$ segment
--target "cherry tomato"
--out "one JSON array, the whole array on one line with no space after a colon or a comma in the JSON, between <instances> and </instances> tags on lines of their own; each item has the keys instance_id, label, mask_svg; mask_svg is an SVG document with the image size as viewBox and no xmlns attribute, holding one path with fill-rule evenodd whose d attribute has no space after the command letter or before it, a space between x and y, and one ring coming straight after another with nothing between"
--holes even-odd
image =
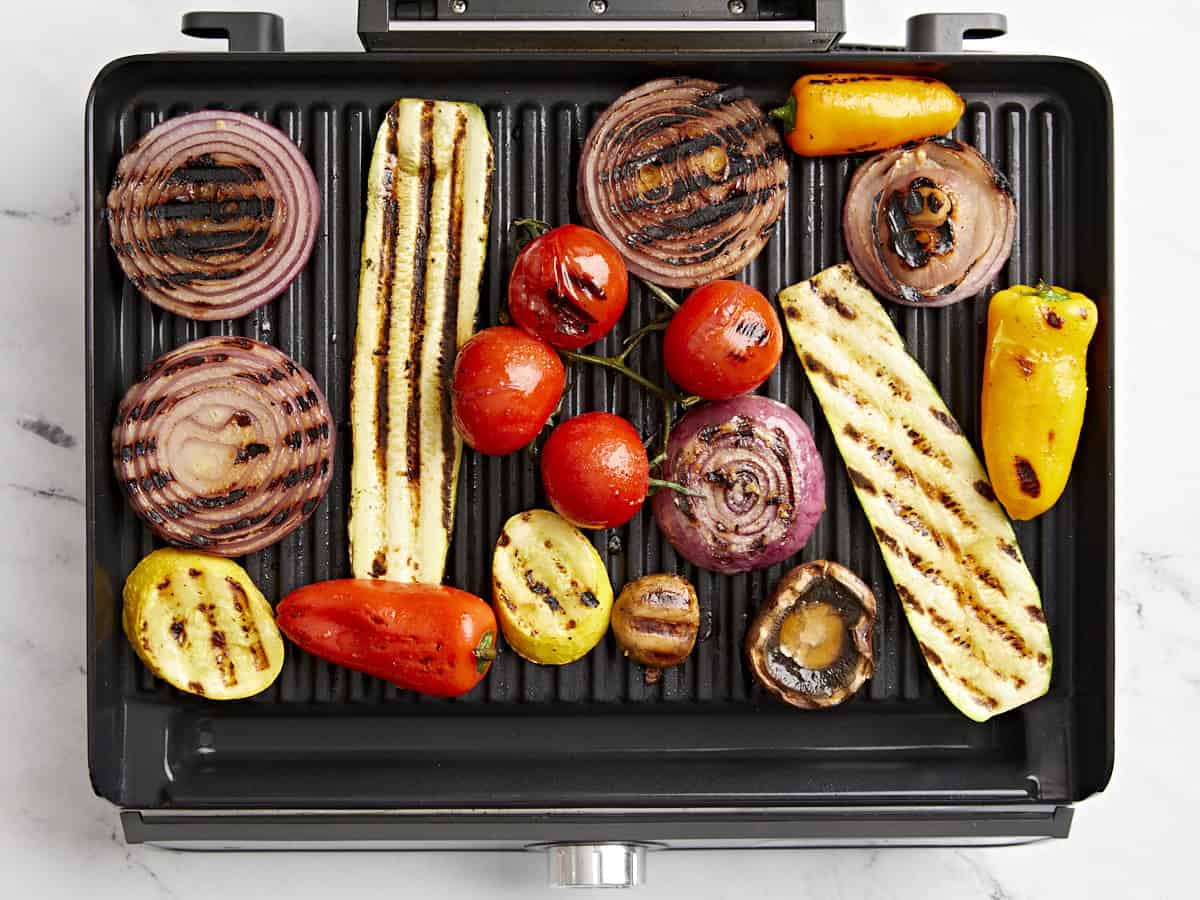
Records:
<instances>
[{"instance_id":1,"label":"cherry tomato","mask_svg":"<svg viewBox=\"0 0 1200 900\"><path fill-rule=\"evenodd\" d=\"M558 404L565 385L565 369L557 353L543 342L516 328L500 326L479 331L463 345L457 356L451 385L453 418L456 429L470 446L487 455L504 455L521 448L534 439Z\"/></svg>"},{"instance_id":2,"label":"cherry tomato","mask_svg":"<svg viewBox=\"0 0 1200 900\"><path fill-rule=\"evenodd\" d=\"M509 311L515 323L528 332L556 347L574 350L596 341L609 332L622 314L628 298L628 274L623 260L611 243L595 231L577 225L564 225L552 229L531 241L517 256L510 278L508 290Z\"/></svg>"},{"instance_id":3,"label":"cherry tomato","mask_svg":"<svg viewBox=\"0 0 1200 900\"><path fill-rule=\"evenodd\" d=\"M765 381L781 358L783 343L780 321L769 301L760 292L740 282L721 280L701 287L692 292L672 317L664 337L664 359L668 374L683 390L710 400L728 399L753 390Z\"/></svg>"},{"instance_id":4,"label":"cherry tomato","mask_svg":"<svg viewBox=\"0 0 1200 900\"><path fill-rule=\"evenodd\" d=\"M649 462L639 434L627 420L610 413L592 412L575 417L557 426L546 441L541 454L542 480L550 503L559 514L578 527L596 529L616 527L630 520L642 506L649 486Z\"/></svg>"}]
</instances>

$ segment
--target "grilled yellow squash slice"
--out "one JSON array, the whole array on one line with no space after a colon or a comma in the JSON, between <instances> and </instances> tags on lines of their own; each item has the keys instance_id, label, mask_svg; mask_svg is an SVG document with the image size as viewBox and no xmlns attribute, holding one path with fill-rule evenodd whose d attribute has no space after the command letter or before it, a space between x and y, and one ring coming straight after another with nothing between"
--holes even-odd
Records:
<instances>
[{"instance_id":1,"label":"grilled yellow squash slice","mask_svg":"<svg viewBox=\"0 0 1200 900\"><path fill-rule=\"evenodd\" d=\"M933 676L951 702L970 718L980 722L1037 698L1048 690L1051 672L1051 643L1038 589L1021 556L1011 524L996 500L982 464L926 374L908 353L888 314L848 264L841 264L781 292L779 299L795 347L833 433L855 490L872 527L914 633Z\"/></svg>"},{"instance_id":2,"label":"grilled yellow squash slice","mask_svg":"<svg viewBox=\"0 0 1200 900\"><path fill-rule=\"evenodd\" d=\"M608 630L614 598L611 583L602 559L589 539L557 513L536 509L516 514L505 523L493 554L493 592L496 612L505 639L521 657L543 665L564 665L585 656L604 636Z\"/></svg>"},{"instance_id":3,"label":"grilled yellow squash slice","mask_svg":"<svg viewBox=\"0 0 1200 900\"><path fill-rule=\"evenodd\" d=\"M351 399L353 452L350 533L352 571L355 577L431 583L441 582L453 524L462 444L452 425L449 387L458 347L471 335L477 309L490 212L492 146L484 115L472 104L402 98L390 108L379 131L369 172Z\"/></svg>"},{"instance_id":4,"label":"grilled yellow squash slice","mask_svg":"<svg viewBox=\"0 0 1200 900\"><path fill-rule=\"evenodd\" d=\"M217 700L241 699L262 692L274 682L284 664L284 646L269 603L238 564L226 558L168 548L149 553L132 571L125 584L123 594L123 624L126 635L144 664L157 676L183 691Z\"/></svg>"}]
</instances>

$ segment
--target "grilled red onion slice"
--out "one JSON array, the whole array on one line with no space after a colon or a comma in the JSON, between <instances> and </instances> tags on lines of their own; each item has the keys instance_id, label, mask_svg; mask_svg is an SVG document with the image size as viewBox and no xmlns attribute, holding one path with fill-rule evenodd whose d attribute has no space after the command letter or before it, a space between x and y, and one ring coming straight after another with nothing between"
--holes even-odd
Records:
<instances>
[{"instance_id":1,"label":"grilled red onion slice","mask_svg":"<svg viewBox=\"0 0 1200 900\"><path fill-rule=\"evenodd\" d=\"M759 569L788 558L805 545L825 507L825 483L822 463L807 424L790 408L763 396L748 395L695 408L684 417L670 438L663 476L699 496L668 490L656 494L652 502L656 522L678 552L700 567L729 574Z\"/></svg>"},{"instance_id":2,"label":"grilled red onion slice","mask_svg":"<svg viewBox=\"0 0 1200 900\"><path fill-rule=\"evenodd\" d=\"M583 220L608 238L624 256L631 273L663 286L689 288L734 274L750 262L765 245L784 205L788 171L784 148L772 124L740 88L686 77L652 81L623 95L602 114L589 133L579 164L578 201Z\"/></svg>"},{"instance_id":3,"label":"grilled red onion slice","mask_svg":"<svg viewBox=\"0 0 1200 900\"><path fill-rule=\"evenodd\" d=\"M937 138L885 152L869 159L854 173L844 205L844 236L855 269L877 293L904 304L918 306L945 306L979 293L1003 266L1010 254L1015 233L1016 210L1009 181L973 148L947 138Z\"/></svg>"},{"instance_id":4,"label":"grilled red onion slice","mask_svg":"<svg viewBox=\"0 0 1200 900\"><path fill-rule=\"evenodd\" d=\"M292 532L311 514L325 494L332 479L335 433L327 401L310 374L274 347L241 337L209 337L189 343L159 357L127 392L118 409L112 440L115 472L135 511L165 541L226 556L237 556L259 550Z\"/></svg>"},{"instance_id":5,"label":"grilled red onion slice","mask_svg":"<svg viewBox=\"0 0 1200 900\"><path fill-rule=\"evenodd\" d=\"M127 277L152 302L182 316L205 320L240 317L270 300L286 288L307 262L315 242L319 213L319 191L312 170L295 145L279 130L243 113L211 110L181 116L156 126L132 146L120 160L107 201L111 245Z\"/></svg>"}]
</instances>

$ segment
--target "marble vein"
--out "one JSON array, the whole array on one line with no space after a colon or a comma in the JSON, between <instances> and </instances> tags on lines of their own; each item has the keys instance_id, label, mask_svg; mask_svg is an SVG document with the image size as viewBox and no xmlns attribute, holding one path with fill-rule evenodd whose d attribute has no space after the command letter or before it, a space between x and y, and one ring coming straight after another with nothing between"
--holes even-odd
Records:
<instances>
[{"instance_id":1,"label":"marble vein","mask_svg":"<svg viewBox=\"0 0 1200 900\"><path fill-rule=\"evenodd\" d=\"M69 449L77 446L77 439L61 426L40 417L20 418L16 421L16 426L58 447Z\"/></svg>"},{"instance_id":2,"label":"marble vein","mask_svg":"<svg viewBox=\"0 0 1200 900\"><path fill-rule=\"evenodd\" d=\"M83 502L80 498L59 488L38 488L17 483L9 482L9 487L35 497L82 506Z\"/></svg>"}]
</instances>

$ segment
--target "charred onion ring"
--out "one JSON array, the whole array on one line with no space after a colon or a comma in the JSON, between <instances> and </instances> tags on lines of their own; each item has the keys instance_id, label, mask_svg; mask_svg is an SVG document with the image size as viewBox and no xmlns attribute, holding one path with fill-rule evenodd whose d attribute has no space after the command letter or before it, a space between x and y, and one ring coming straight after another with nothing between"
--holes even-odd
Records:
<instances>
[{"instance_id":1,"label":"charred onion ring","mask_svg":"<svg viewBox=\"0 0 1200 900\"><path fill-rule=\"evenodd\" d=\"M791 556L805 545L825 507L825 488L823 466L808 426L792 409L766 397L746 395L731 400L705 405L688 412L671 435L662 477L683 487L685 491L661 491L653 497L653 511L659 527L681 555L700 567L728 574L763 568Z\"/></svg>"},{"instance_id":2,"label":"charred onion ring","mask_svg":"<svg viewBox=\"0 0 1200 900\"><path fill-rule=\"evenodd\" d=\"M315 242L319 213L319 191L311 168L287 135L249 115L216 109L181 116L156 126L129 149L119 163L107 200L111 245L128 279L151 301L169 311L193 319L209 320L241 317L281 293L306 264Z\"/></svg>"},{"instance_id":3,"label":"charred onion ring","mask_svg":"<svg viewBox=\"0 0 1200 900\"><path fill-rule=\"evenodd\" d=\"M623 255L631 273L666 287L690 288L737 273L763 248L784 205L788 172L784 148L772 124L740 88L686 77L652 81L623 95L600 116L587 138L579 164L578 201L582 219L609 239Z\"/></svg>"},{"instance_id":4,"label":"charred onion ring","mask_svg":"<svg viewBox=\"0 0 1200 900\"><path fill-rule=\"evenodd\" d=\"M255 551L281 539L308 518L327 491L333 475L335 432L326 398L309 373L276 348L244 337L208 337L184 345L157 358L121 400L112 434L114 470L135 512L165 541L225 556L237 556Z\"/></svg>"},{"instance_id":5,"label":"charred onion ring","mask_svg":"<svg viewBox=\"0 0 1200 900\"><path fill-rule=\"evenodd\" d=\"M877 293L904 304L918 306L945 306L979 293L1004 265L1011 251L1016 225L1016 209L1009 181L973 148L942 137L884 152L868 160L855 173L847 193L844 210L844 236L855 269Z\"/></svg>"}]
</instances>

